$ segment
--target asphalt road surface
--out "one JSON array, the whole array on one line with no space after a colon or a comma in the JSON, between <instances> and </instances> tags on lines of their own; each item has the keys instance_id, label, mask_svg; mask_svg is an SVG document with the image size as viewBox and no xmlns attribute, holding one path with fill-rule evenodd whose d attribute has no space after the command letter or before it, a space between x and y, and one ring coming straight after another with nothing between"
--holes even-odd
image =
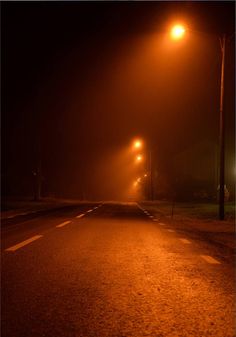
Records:
<instances>
[{"instance_id":1,"label":"asphalt road surface","mask_svg":"<svg viewBox=\"0 0 236 337\"><path fill-rule=\"evenodd\" d=\"M2 337L96 337L193 337L231 337L235 336L234 299L234 284L235 280L233 256L223 250L201 238L189 236L188 231L179 233L174 227L174 223L170 225L153 217L134 203L106 203L104 204L86 204L64 208L31 219L22 217L2 229Z\"/></svg>"}]
</instances>

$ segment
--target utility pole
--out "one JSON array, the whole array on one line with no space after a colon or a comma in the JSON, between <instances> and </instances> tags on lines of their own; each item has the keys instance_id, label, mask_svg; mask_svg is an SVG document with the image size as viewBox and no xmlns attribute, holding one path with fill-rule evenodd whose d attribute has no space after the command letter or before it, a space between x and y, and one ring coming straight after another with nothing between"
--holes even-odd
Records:
<instances>
[{"instance_id":1,"label":"utility pole","mask_svg":"<svg viewBox=\"0 0 236 337\"><path fill-rule=\"evenodd\" d=\"M35 201L39 201L41 197L41 191L42 179L42 175L41 160L39 160L36 170L32 172L34 177L34 199Z\"/></svg>"},{"instance_id":2,"label":"utility pole","mask_svg":"<svg viewBox=\"0 0 236 337\"><path fill-rule=\"evenodd\" d=\"M150 148L149 153L149 160L150 176L150 200L152 201L154 200L153 185L153 170L152 155L152 151Z\"/></svg>"},{"instance_id":3,"label":"utility pole","mask_svg":"<svg viewBox=\"0 0 236 337\"><path fill-rule=\"evenodd\" d=\"M37 154L35 166L36 166L34 171L32 172L34 177L34 199L35 201L39 201L41 198L42 183L43 179L42 172L42 157L41 146L39 140L38 140L36 144L37 144Z\"/></svg>"},{"instance_id":4,"label":"utility pole","mask_svg":"<svg viewBox=\"0 0 236 337\"><path fill-rule=\"evenodd\" d=\"M224 84L225 62L225 53L226 37L224 34L223 36L220 40L220 44L222 57L221 62L221 72L220 93L220 115L219 146L220 151L219 156L220 163L219 164L219 218L220 220L224 220L225 213L224 210L224 200L225 172L225 116L223 107L224 99Z\"/></svg>"}]
</instances>

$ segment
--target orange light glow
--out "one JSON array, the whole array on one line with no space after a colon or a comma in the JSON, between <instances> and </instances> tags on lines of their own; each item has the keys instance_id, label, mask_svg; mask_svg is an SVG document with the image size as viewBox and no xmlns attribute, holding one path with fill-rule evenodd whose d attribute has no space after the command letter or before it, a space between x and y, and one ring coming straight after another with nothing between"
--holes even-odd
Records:
<instances>
[{"instance_id":1,"label":"orange light glow","mask_svg":"<svg viewBox=\"0 0 236 337\"><path fill-rule=\"evenodd\" d=\"M139 163L142 159L142 156L141 155L137 155L136 158L136 159Z\"/></svg>"},{"instance_id":2,"label":"orange light glow","mask_svg":"<svg viewBox=\"0 0 236 337\"><path fill-rule=\"evenodd\" d=\"M147 177L147 174L144 174L144 177Z\"/></svg>"},{"instance_id":3,"label":"orange light glow","mask_svg":"<svg viewBox=\"0 0 236 337\"><path fill-rule=\"evenodd\" d=\"M178 24L174 26L173 26L171 30L171 37L176 40L180 39L184 36L185 32L185 29L183 25Z\"/></svg>"},{"instance_id":4,"label":"orange light glow","mask_svg":"<svg viewBox=\"0 0 236 337\"><path fill-rule=\"evenodd\" d=\"M141 178L138 178L137 181L138 183L141 182Z\"/></svg>"},{"instance_id":5,"label":"orange light glow","mask_svg":"<svg viewBox=\"0 0 236 337\"><path fill-rule=\"evenodd\" d=\"M142 146L142 141L140 140L136 140L134 143L134 148L136 149L140 149Z\"/></svg>"}]
</instances>

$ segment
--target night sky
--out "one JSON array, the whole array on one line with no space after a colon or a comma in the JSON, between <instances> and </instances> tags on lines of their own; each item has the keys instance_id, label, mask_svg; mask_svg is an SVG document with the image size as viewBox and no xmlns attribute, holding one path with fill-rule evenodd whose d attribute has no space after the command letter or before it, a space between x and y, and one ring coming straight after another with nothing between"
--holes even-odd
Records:
<instances>
[{"instance_id":1,"label":"night sky","mask_svg":"<svg viewBox=\"0 0 236 337\"><path fill-rule=\"evenodd\" d=\"M226 178L229 183L234 179L234 83L235 15L234 2L78 2L28 2L2 2L2 167L3 193L10 195L29 195L32 191L32 172L41 158L43 177L43 193L65 197L100 199L122 198L133 173L128 169L129 161L124 155L134 137L141 136L153 150L158 169L173 176L173 163L180 154L195 148L200 144L212 144L213 150L218 144L220 68L221 58L218 37L225 33L229 37L226 52L225 106L226 120ZM167 32L170 22L183 20L192 29L180 44L168 41Z\"/></svg>"}]
</instances>

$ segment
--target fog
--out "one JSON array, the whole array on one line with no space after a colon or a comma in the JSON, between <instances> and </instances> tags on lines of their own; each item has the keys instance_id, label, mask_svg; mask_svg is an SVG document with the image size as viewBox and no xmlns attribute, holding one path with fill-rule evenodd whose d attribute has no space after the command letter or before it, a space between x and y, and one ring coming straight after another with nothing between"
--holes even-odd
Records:
<instances>
[{"instance_id":1,"label":"fog","mask_svg":"<svg viewBox=\"0 0 236 337\"><path fill-rule=\"evenodd\" d=\"M210 152L214 153L218 143L220 58L219 42L217 36L189 31L181 42L172 41L167 33L167 27L160 18L161 28L153 26L151 30L139 30L131 33L122 31L114 35L106 29L106 23L99 32L92 25L89 31L81 30L77 37L70 38L68 43L61 50L59 36L49 54L45 46L40 55L42 71L35 86L22 104L6 103L7 136L8 148L7 171L8 181L13 181L11 176L21 176L26 182L19 189L18 193L29 193L32 189L32 172L41 160L43 178L42 190L45 195L86 199L129 199L145 196L145 190L135 195L132 189L133 183L137 177L148 170L148 152L152 151L155 174L168 181L169 188L176 176L175 166L176 156L200 144L210 144ZM225 107L227 115L227 160L232 164L234 131L232 127L234 106L232 69L233 71L232 45L228 50L232 55L227 59ZM143 155L145 159L138 169L131 148L132 139L140 136L145 145ZM15 142L9 141L11 135L17 136ZM212 174L202 179L212 181ZM17 184L11 188L9 193L17 189ZM63 32L69 36L70 27ZM31 59L31 67L37 66ZM233 177L230 170L229 181ZM195 166L192 161L188 167ZM27 56L27 47L23 52ZM43 31L44 39L47 32Z\"/></svg>"}]
</instances>

